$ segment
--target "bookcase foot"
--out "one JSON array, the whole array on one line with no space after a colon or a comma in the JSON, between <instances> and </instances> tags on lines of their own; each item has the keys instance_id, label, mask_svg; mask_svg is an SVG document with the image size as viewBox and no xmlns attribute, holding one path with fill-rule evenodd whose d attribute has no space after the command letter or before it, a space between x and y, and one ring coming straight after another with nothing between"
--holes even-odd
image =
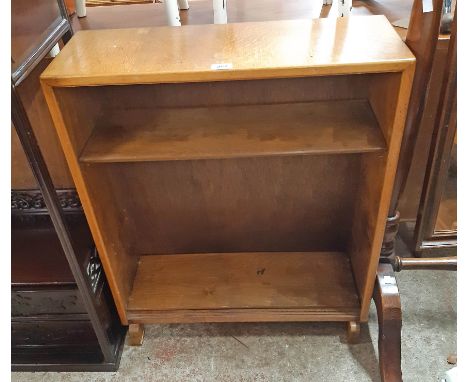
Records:
<instances>
[{"instance_id":1,"label":"bookcase foot","mask_svg":"<svg viewBox=\"0 0 468 382\"><path fill-rule=\"evenodd\" d=\"M379 362L381 378L383 382L402 382L401 361L401 339L402 317L400 298L392 266L389 264L381 263L378 269L373 296L377 310L379 329L378 345L379 351Z\"/></svg>"},{"instance_id":2,"label":"bookcase foot","mask_svg":"<svg viewBox=\"0 0 468 382\"><path fill-rule=\"evenodd\" d=\"M355 321L349 321L347 324L347 339L348 343L353 344L359 342L360 336L360 323Z\"/></svg>"},{"instance_id":3,"label":"bookcase foot","mask_svg":"<svg viewBox=\"0 0 468 382\"><path fill-rule=\"evenodd\" d=\"M130 346L141 346L143 342L145 329L144 331L144 325L140 324L130 324L129 327L128 333L129 337L128 342Z\"/></svg>"}]
</instances>

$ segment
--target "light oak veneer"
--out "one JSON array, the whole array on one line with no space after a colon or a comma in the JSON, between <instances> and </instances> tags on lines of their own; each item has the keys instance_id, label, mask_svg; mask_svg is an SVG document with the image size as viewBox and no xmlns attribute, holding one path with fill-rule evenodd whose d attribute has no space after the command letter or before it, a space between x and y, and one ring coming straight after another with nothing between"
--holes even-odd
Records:
<instances>
[{"instance_id":1,"label":"light oak veneer","mask_svg":"<svg viewBox=\"0 0 468 382\"><path fill-rule=\"evenodd\" d=\"M42 75L42 86L110 285L122 323L238 321L366 321L370 303L415 66L414 57L383 15L332 19L282 21L238 24L86 31L77 33ZM214 70L212 64L228 64L226 70ZM141 328L133 327L133 332L142 334Z\"/></svg>"}]
</instances>

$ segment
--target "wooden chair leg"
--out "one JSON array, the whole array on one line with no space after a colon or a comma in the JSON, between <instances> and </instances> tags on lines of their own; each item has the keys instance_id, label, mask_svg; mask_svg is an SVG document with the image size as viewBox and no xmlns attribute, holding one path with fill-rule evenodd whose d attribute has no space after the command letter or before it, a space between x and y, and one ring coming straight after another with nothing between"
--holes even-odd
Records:
<instances>
[{"instance_id":1,"label":"wooden chair leg","mask_svg":"<svg viewBox=\"0 0 468 382\"><path fill-rule=\"evenodd\" d=\"M75 6L77 17L82 18L82 17L86 17L86 0L75 0Z\"/></svg>"},{"instance_id":2,"label":"wooden chair leg","mask_svg":"<svg viewBox=\"0 0 468 382\"><path fill-rule=\"evenodd\" d=\"M167 21L169 26L181 26L179 11L178 5L178 1L176 0L165 0L164 4L166 13Z\"/></svg>"},{"instance_id":3,"label":"wooden chair leg","mask_svg":"<svg viewBox=\"0 0 468 382\"><path fill-rule=\"evenodd\" d=\"M360 323L355 321L351 321L347 323L347 339L349 344L354 344L359 342L360 334Z\"/></svg>"},{"instance_id":4,"label":"wooden chair leg","mask_svg":"<svg viewBox=\"0 0 468 382\"><path fill-rule=\"evenodd\" d=\"M379 351L379 360L381 379L384 382L402 382L401 361L401 339L402 317L400 298L398 289L392 266L389 264L380 264L378 270L373 296L377 310L378 317L379 331L378 345Z\"/></svg>"},{"instance_id":5,"label":"wooden chair leg","mask_svg":"<svg viewBox=\"0 0 468 382\"><path fill-rule=\"evenodd\" d=\"M189 5L188 0L178 0L178 8L181 10L187 10L189 9Z\"/></svg>"},{"instance_id":6,"label":"wooden chair leg","mask_svg":"<svg viewBox=\"0 0 468 382\"><path fill-rule=\"evenodd\" d=\"M327 4L326 1L330 1L331 4L331 0L310 0L312 1L311 6L312 4L312 11L311 18L313 19L320 18L323 6Z\"/></svg>"},{"instance_id":7,"label":"wooden chair leg","mask_svg":"<svg viewBox=\"0 0 468 382\"><path fill-rule=\"evenodd\" d=\"M128 336L128 344L131 346L141 346L143 342L144 334L144 325L140 324L131 324L129 325Z\"/></svg>"},{"instance_id":8,"label":"wooden chair leg","mask_svg":"<svg viewBox=\"0 0 468 382\"><path fill-rule=\"evenodd\" d=\"M49 52L48 55L51 58L53 58L57 56L60 52L60 48L58 43L56 43Z\"/></svg>"},{"instance_id":9,"label":"wooden chair leg","mask_svg":"<svg viewBox=\"0 0 468 382\"><path fill-rule=\"evenodd\" d=\"M338 13L338 17L345 17L350 15L352 7L352 0L338 0L337 3Z\"/></svg>"},{"instance_id":10,"label":"wooden chair leg","mask_svg":"<svg viewBox=\"0 0 468 382\"><path fill-rule=\"evenodd\" d=\"M227 0L213 0L213 8L214 20L214 24L226 24L227 22Z\"/></svg>"}]
</instances>

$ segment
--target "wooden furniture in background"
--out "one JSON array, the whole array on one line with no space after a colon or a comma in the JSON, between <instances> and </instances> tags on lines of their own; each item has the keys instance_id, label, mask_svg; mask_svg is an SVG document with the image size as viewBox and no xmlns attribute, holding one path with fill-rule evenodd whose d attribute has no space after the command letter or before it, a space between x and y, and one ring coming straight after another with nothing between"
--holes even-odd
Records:
<instances>
[{"instance_id":1,"label":"wooden furniture in background","mask_svg":"<svg viewBox=\"0 0 468 382\"><path fill-rule=\"evenodd\" d=\"M401 357L401 342L402 314L400 296L399 291L393 269L391 264L379 264L374 289L373 299L375 303L378 319L379 331L378 344L380 373L382 382L402 382Z\"/></svg>"},{"instance_id":2,"label":"wooden furniture in background","mask_svg":"<svg viewBox=\"0 0 468 382\"><path fill-rule=\"evenodd\" d=\"M415 142L414 152L418 154L413 156L410 166L405 186L399 199L398 207L400 214L401 226L407 225L412 225L414 231L414 225L416 221L421 197L423 184L429 158L429 153L435 125L435 120L437 109L442 91L442 82L444 75L450 39L450 35L440 35L439 37L434 55L430 77L427 86L427 94L421 121Z\"/></svg>"},{"instance_id":3,"label":"wooden furniture in background","mask_svg":"<svg viewBox=\"0 0 468 382\"><path fill-rule=\"evenodd\" d=\"M456 152L457 86L457 36L456 13L451 30L451 35L446 67L443 78L442 93L436 114L434 134L430 149L429 161L422 193L422 197L415 229L413 247L416 254L439 254L443 251L450 254L455 254L457 246L457 231L456 190L457 186L456 165Z\"/></svg>"},{"instance_id":4,"label":"wooden furniture in background","mask_svg":"<svg viewBox=\"0 0 468 382\"><path fill-rule=\"evenodd\" d=\"M415 0L407 39L407 43L417 57L417 64L412 97L410 103L406 129L387 227L382 253L385 256L394 256L393 250L395 237L398 231L415 256L419 256L423 253L438 256L444 253L452 255L456 252L456 144L453 145L456 128L456 109L455 105L444 118L449 118L441 121L441 108L444 102L454 102L453 91L447 99L446 92L446 72L455 70L447 57L451 56L449 43L451 39L451 35L439 35L443 0L433 0L434 11L423 13L421 0ZM441 138L446 146L436 142ZM446 141L447 127L450 123L449 132ZM453 146L455 154L451 154ZM453 114L449 123L450 118L449 113ZM445 127L438 127L442 123Z\"/></svg>"},{"instance_id":5,"label":"wooden furniture in background","mask_svg":"<svg viewBox=\"0 0 468 382\"><path fill-rule=\"evenodd\" d=\"M49 370L58 371L91 370L111 371L118 368L125 332L116 317L115 307L80 204L73 190L69 192L57 191L53 185L33 132L18 96L12 85L12 120L40 190L12 190L12 370Z\"/></svg>"},{"instance_id":6,"label":"wooden furniture in background","mask_svg":"<svg viewBox=\"0 0 468 382\"><path fill-rule=\"evenodd\" d=\"M349 321L351 335L367 320L415 64L414 57L383 16L254 23L83 32L75 36L40 78L64 152L80 195L123 324L131 324L132 341L138 342L142 323L176 322L265 321ZM138 37L140 44L128 43Z\"/></svg>"},{"instance_id":7,"label":"wooden furniture in background","mask_svg":"<svg viewBox=\"0 0 468 382\"><path fill-rule=\"evenodd\" d=\"M435 133L429 154L429 167L425 180L416 229L415 241L408 246L417 254L427 250L439 254L444 247L455 248L449 232L442 240L424 241L425 235L432 236L437 225L437 210L442 194L442 186L446 180L444 176L448 171L450 162L449 157L456 133L456 10L453 25L449 28L452 32L446 63L441 64L445 69L442 81L440 101L434 119L436 124ZM394 271L427 269L434 270L457 270L457 256L426 259L414 258L404 258L394 253L393 242L398 231L399 213L394 209L395 214L387 219L387 224L374 294L379 323L379 345L381 376L384 381L402 381L401 364L401 306ZM415 142L422 124L424 111L429 112L427 107L431 104L432 98L423 103L420 99L413 100L416 93L425 97L431 93L421 87L429 80L426 73L419 72L419 76L415 76L415 81L420 85L414 88L409 109L414 113L408 115L406 140L402 146L403 153L400 157L398 181L395 185L391 207L396 207L400 201L412 162L412 151L417 147ZM408 37L414 36L414 40L410 39L410 46L413 45L416 56L423 64L432 66L431 59L426 50L432 46L428 42L433 44L438 35L441 9L435 8L432 14L423 15L421 3L417 0L414 4ZM443 3L435 1L438 8ZM421 70L421 65L415 71Z\"/></svg>"},{"instance_id":8,"label":"wooden furniture in background","mask_svg":"<svg viewBox=\"0 0 468 382\"><path fill-rule=\"evenodd\" d=\"M75 0L75 7L77 11L78 17L86 17L86 6L101 6L124 5L151 3L155 4L153 0L85 0ZM189 10L189 0L165 0L163 1L157 1L157 3L164 3L167 24L171 26L181 26L181 20L179 10ZM213 20L215 24L223 24L227 23L227 0L212 0L212 8ZM318 2L323 0L314 0Z\"/></svg>"},{"instance_id":9,"label":"wooden furniture in background","mask_svg":"<svg viewBox=\"0 0 468 382\"><path fill-rule=\"evenodd\" d=\"M149 3L153 3L156 1L152 0L85 0L86 6L102 6L123 5L129 5L136 4ZM161 0L157 0L158 3Z\"/></svg>"},{"instance_id":10,"label":"wooden furniture in background","mask_svg":"<svg viewBox=\"0 0 468 382\"><path fill-rule=\"evenodd\" d=\"M136 4L131 6L87 7L87 18L72 17L73 30L133 28L163 26L167 25L166 17L163 4ZM229 23L301 19L311 19L320 17L328 17L331 7L327 5L323 6L321 14L310 0L300 0L289 2L286 7L283 0L237 0L229 2ZM363 0L354 0L351 16L376 15L384 14L390 22L410 17L411 12L412 0L384 0L380 2L371 2ZM213 24L212 0L200 0L190 2L190 12L180 12L180 16L182 25L206 24ZM394 27L403 40L407 32L406 28Z\"/></svg>"},{"instance_id":11,"label":"wooden furniture in background","mask_svg":"<svg viewBox=\"0 0 468 382\"><path fill-rule=\"evenodd\" d=\"M39 88L39 75L50 60L46 55L57 43L67 42L72 32L63 3L55 1L24 2L19 0L12 3L12 132L12 189L11 202L12 224L11 282L12 334L11 350L13 370L114 370L118 367L125 333L116 316L115 307L77 195L67 167L42 94ZM46 153L46 159L42 155L38 143ZM75 242L73 248L63 246Z\"/></svg>"},{"instance_id":12,"label":"wooden furniture in background","mask_svg":"<svg viewBox=\"0 0 468 382\"><path fill-rule=\"evenodd\" d=\"M409 170L414 153L415 142L421 121L427 93L427 87L434 57L435 50L439 34L442 5L443 0L433 0L433 11L424 13L423 0L414 0L413 7L405 42L415 55L417 59L414 82L408 107L401 150L388 216L387 228L382 247L381 255L385 257L395 256L394 249L395 239L398 229L400 215L398 209L398 204L407 179Z\"/></svg>"},{"instance_id":13,"label":"wooden furniture in background","mask_svg":"<svg viewBox=\"0 0 468 382\"><path fill-rule=\"evenodd\" d=\"M181 26L181 20L179 10L189 10L189 0L165 0L164 3L168 25L173 26ZM227 0L212 0L212 8L213 20L214 24L226 24L228 19L227 12Z\"/></svg>"}]
</instances>

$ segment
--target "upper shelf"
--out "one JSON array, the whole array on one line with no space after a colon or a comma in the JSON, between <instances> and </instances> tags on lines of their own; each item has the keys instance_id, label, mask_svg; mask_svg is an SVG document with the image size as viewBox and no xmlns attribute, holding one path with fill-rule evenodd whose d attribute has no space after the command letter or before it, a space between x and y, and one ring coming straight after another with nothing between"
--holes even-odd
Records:
<instances>
[{"instance_id":1,"label":"upper shelf","mask_svg":"<svg viewBox=\"0 0 468 382\"><path fill-rule=\"evenodd\" d=\"M116 162L184 160L244 157L276 155L335 153L356 153L376 151L386 147L384 138L367 100L348 100L346 101L323 101L317 102L194 108L175 108L115 110L102 116L103 126L96 126L79 159L84 162Z\"/></svg>"},{"instance_id":2,"label":"upper shelf","mask_svg":"<svg viewBox=\"0 0 468 382\"><path fill-rule=\"evenodd\" d=\"M284 20L280 21L239 23L220 25L194 25L177 28L167 27L80 31L69 42L42 75L42 81L54 86L72 86L210 81L296 77L320 75L401 71L414 64L415 58L384 16L354 16L342 18L327 18L312 20Z\"/></svg>"}]
</instances>

